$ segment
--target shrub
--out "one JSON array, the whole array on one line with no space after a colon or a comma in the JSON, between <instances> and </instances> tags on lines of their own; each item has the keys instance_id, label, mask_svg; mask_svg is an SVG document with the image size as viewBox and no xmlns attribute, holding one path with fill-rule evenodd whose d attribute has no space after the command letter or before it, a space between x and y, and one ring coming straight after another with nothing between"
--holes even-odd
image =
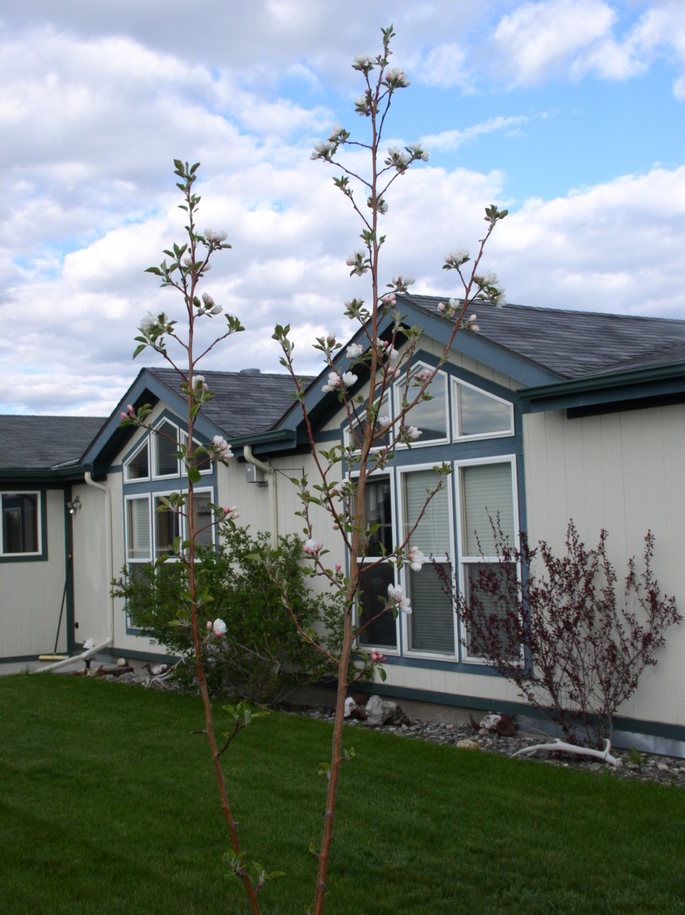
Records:
<instances>
[{"instance_id":1,"label":"shrub","mask_svg":"<svg viewBox=\"0 0 685 915\"><path fill-rule=\"evenodd\" d=\"M272 704L284 699L293 688L321 679L335 670L323 654L314 650L298 632L285 605L281 588L285 590L304 631L316 627L326 630L330 647L335 653L337 613L327 595L316 595L310 589L300 561L303 554L301 540L295 536L281 537L277 549L270 548L268 534L261 532L253 536L245 529L225 522L220 527L220 545L198 548L198 590L201 607L208 620L219 617L227 623L226 636L205 648L206 673L213 693L227 692L260 704ZM113 582L112 594L125 600L129 618L132 624L182 658L176 675L190 684L195 678L193 639L182 597L187 587L187 569L183 563L168 561L160 565L146 564L124 567L121 577Z\"/></svg>"},{"instance_id":2,"label":"shrub","mask_svg":"<svg viewBox=\"0 0 685 915\"><path fill-rule=\"evenodd\" d=\"M469 595L456 594L457 608L468 630L470 642L502 674L514 682L521 695L560 726L566 738L574 742L586 740L598 746L612 734L614 716L619 706L635 692L644 667L657 664L656 655L664 644L666 629L682 620L672 596L662 596L652 570L654 539L650 531L645 535L642 569L639 573L634 556L628 560L622 596L616 596L617 574L607 555L607 532L602 529L597 547L586 549L571 519L567 529L565 554L557 557L545 540L532 549L523 533L519 550L509 544L498 523L493 523L499 563L483 563Z\"/></svg>"}]
</instances>

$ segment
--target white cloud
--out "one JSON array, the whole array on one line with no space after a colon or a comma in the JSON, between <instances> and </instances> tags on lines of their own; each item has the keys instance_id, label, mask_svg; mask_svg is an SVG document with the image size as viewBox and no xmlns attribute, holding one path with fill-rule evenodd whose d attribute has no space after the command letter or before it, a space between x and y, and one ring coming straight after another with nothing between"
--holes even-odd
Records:
<instances>
[{"instance_id":1,"label":"white cloud","mask_svg":"<svg viewBox=\"0 0 685 915\"><path fill-rule=\"evenodd\" d=\"M534 85L551 78L566 77L574 81L591 74L608 80L624 80L644 73L657 58L666 60L682 73L685 69L685 22L682 0L666 0L662 2L648 2L646 10L628 25L623 25L622 17L627 11L618 3L601 0L530 0L502 17L494 30L492 40L498 55L497 71L521 85ZM674 94L681 98L683 75L674 78Z\"/></svg>"},{"instance_id":2,"label":"white cloud","mask_svg":"<svg viewBox=\"0 0 685 915\"><path fill-rule=\"evenodd\" d=\"M449 130L436 134L422 137L421 141L428 149L442 151L455 150L465 142L480 136L503 130L507 132L517 131L529 120L528 116L518 115L505 117L497 116L486 121L466 128Z\"/></svg>"},{"instance_id":3,"label":"white cloud","mask_svg":"<svg viewBox=\"0 0 685 915\"><path fill-rule=\"evenodd\" d=\"M683 247L682 239L685 235L685 166L674 170L654 169L643 175L626 175L607 183L552 200L529 200L522 209L505 220L493 243L491 252L507 290L509 300L524 304L626 313L683 317L681 286Z\"/></svg>"},{"instance_id":4,"label":"white cloud","mask_svg":"<svg viewBox=\"0 0 685 915\"><path fill-rule=\"evenodd\" d=\"M358 245L359 225L343 197L331 184L332 170L308 159L311 141L327 132L347 94L359 90L349 65L354 53L378 49L378 24L394 20L398 34L393 61L406 68L426 107L416 111L426 145L447 154L470 139L528 127L533 116L486 117L463 129L453 126L454 86L470 88L483 74L480 55L492 17L511 3L426 0L403 6L352 0L334 23L327 3L256 0L242 5L206 0L194 30L184 26L188 6L180 0L121 0L115 5L72 0L5 0L0 19L0 132L9 139L3 149L4 194L0 197L0 385L6 410L104 413L112 407L144 362L130 360L137 323L147 310L177 311L181 303L143 272L183 230L171 166L172 156L203 162L197 188L202 197L200 225L226 229L234 249L216 260L206 287L223 306L241 317L249 331L209 363L221 368L278 368L278 354L270 336L275 321L293 324L301 372L319 368L311 337L325 329L346 336L354 327L341 315L344 299L368 293L364 282L350 278L344 257ZM511 299L527 303L675 313L684 219L677 203L685 194L681 169L653 170L553 200L531 201L504 223L486 265L502 276ZM417 292L456 293L450 275L440 269L444 253L456 247L470 247L483 233L483 207L510 194L505 167L483 174L444 158L445 167L422 166L396 182L389 197L383 283L399 272L417 276ZM525 3L507 17L512 43L503 54L517 78L541 79L552 71L578 78L588 71L617 78L637 61L647 64L660 55L684 56L677 4L663 3L637 19L631 33L618 35L612 4L583 0L589 17L558 35L548 9L565 14L566 5ZM519 10L542 17L528 36ZM430 85L439 87L438 115L431 111ZM534 56L542 35L551 39L542 55ZM344 122L363 129L366 122L349 118ZM398 146L416 137L395 136Z\"/></svg>"},{"instance_id":5,"label":"white cloud","mask_svg":"<svg viewBox=\"0 0 685 915\"><path fill-rule=\"evenodd\" d=\"M537 82L563 66L571 55L604 38L610 31L614 18L613 10L602 0L541 0L541 2L528 2L516 7L513 12L502 17L495 30L493 40L501 57L503 68L510 68L516 81L526 85Z\"/></svg>"}]
</instances>

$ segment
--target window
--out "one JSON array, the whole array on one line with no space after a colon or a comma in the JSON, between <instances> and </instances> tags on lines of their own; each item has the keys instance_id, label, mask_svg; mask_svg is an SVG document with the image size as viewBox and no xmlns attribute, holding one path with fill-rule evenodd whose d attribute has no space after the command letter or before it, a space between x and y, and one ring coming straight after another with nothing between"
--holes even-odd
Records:
<instances>
[{"instance_id":1,"label":"window","mask_svg":"<svg viewBox=\"0 0 685 915\"><path fill-rule=\"evenodd\" d=\"M212 499L212 495L211 491L194 491L194 529L196 533L196 543L201 546L211 545L214 541L213 515L210 506Z\"/></svg>"},{"instance_id":2,"label":"window","mask_svg":"<svg viewBox=\"0 0 685 915\"><path fill-rule=\"evenodd\" d=\"M154 448L153 476L158 477L179 476L178 458L176 453L179 449L179 429L169 421L165 420L156 427L156 431L153 436Z\"/></svg>"},{"instance_id":3,"label":"window","mask_svg":"<svg viewBox=\"0 0 685 915\"><path fill-rule=\"evenodd\" d=\"M368 624L358 639L360 644L414 657L414 663L449 662L483 663L483 646L476 643L460 623L454 601L454 590L466 596L474 592L483 569L496 576L520 575L515 564L504 564L498 557L491 525L491 518L514 545L518 545L518 517L515 449L521 448L515 434L514 396L502 388L499 396L457 376L457 368L443 365L427 389L431 399L419 403L407 414L406 426L415 426L423 433L412 445L412 453L400 445L388 470L367 480L365 495L366 524L376 527L369 539L366 562L360 564L358 611L360 625ZM420 572L412 571L407 563L399 570L383 556L408 538L407 545L419 548L427 559ZM395 616L383 610L389 584L399 584L411 603L412 614ZM378 414L397 416L404 393L404 377L398 377ZM426 505L439 479L432 466L448 461L455 470ZM411 368L412 377L433 368L425 362L415 362ZM349 427L344 429L345 443L349 448L353 441ZM415 446L429 448L425 458L413 451ZM484 613L497 614L499 607L485 605ZM407 399L418 389L410 384ZM354 476L354 456L349 461ZM519 652L519 646L512 646L512 653Z\"/></svg>"},{"instance_id":4,"label":"window","mask_svg":"<svg viewBox=\"0 0 685 915\"><path fill-rule=\"evenodd\" d=\"M459 439L470 438L481 438L512 435L514 431L513 407L511 403L462 381L453 380L453 405L455 437Z\"/></svg>"},{"instance_id":5,"label":"window","mask_svg":"<svg viewBox=\"0 0 685 915\"><path fill-rule=\"evenodd\" d=\"M431 399L418 402L408 413L405 419L405 426L415 426L422 434L415 444L419 445L447 440L448 418L447 403L448 405L447 378L445 372L438 372L435 376L426 390ZM397 412L401 410L404 393L405 381L400 381L395 384L395 392ZM432 371L432 367L418 363L411 368L412 377L422 370ZM411 383L406 394L409 403L416 396L418 389Z\"/></svg>"},{"instance_id":6,"label":"window","mask_svg":"<svg viewBox=\"0 0 685 915\"><path fill-rule=\"evenodd\" d=\"M459 468L461 510L460 559L462 572L461 586L467 600L477 582L479 572L488 566L497 575L518 574L516 569L505 566L497 555L495 532L498 524L503 535L514 545L517 541L517 524L515 498L515 479L513 459L466 465ZM466 633L466 647L468 658L482 657L482 648ZM497 612L496 607L485 605L484 612Z\"/></svg>"},{"instance_id":7,"label":"window","mask_svg":"<svg viewBox=\"0 0 685 915\"><path fill-rule=\"evenodd\" d=\"M0 538L0 555L38 555L41 551L39 520L39 493L31 492L5 492L0 495L0 501L2 518Z\"/></svg>"},{"instance_id":8,"label":"window","mask_svg":"<svg viewBox=\"0 0 685 915\"><path fill-rule=\"evenodd\" d=\"M169 493L135 496L127 496L125 500L126 534L126 558L128 564L151 562L172 551L174 542L177 537L187 537L187 525L178 513L165 507L163 500ZM212 498L212 490L194 491L194 525L197 533L196 542L203 546L214 543L213 517L210 505Z\"/></svg>"},{"instance_id":9,"label":"window","mask_svg":"<svg viewBox=\"0 0 685 915\"><path fill-rule=\"evenodd\" d=\"M426 505L428 497L441 478L431 469L402 473L404 540L413 528L408 545L416 545L427 558L431 557L438 563L449 589L452 581L453 569L451 557L449 497L450 485L448 480L444 480L442 486ZM406 589L410 598L412 613L408 619L408 648L418 651L455 655L455 617L451 594L446 589L435 565L430 561L425 563L420 573L406 569Z\"/></svg>"},{"instance_id":10,"label":"window","mask_svg":"<svg viewBox=\"0 0 685 915\"><path fill-rule=\"evenodd\" d=\"M359 437L363 436L367 413L364 411L358 414L357 422L345 429L345 443L347 447L355 447L357 440L354 433ZM390 421L392 414L390 392L386 392L377 415L377 427L385 426ZM384 435L380 435L373 441L373 448L379 448L390 445L391 435L387 431Z\"/></svg>"},{"instance_id":11,"label":"window","mask_svg":"<svg viewBox=\"0 0 685 915\"><path fill-rule=\"evenodd\" d=\"M180 536L180 526L181 518L178 512L171 510L165 506L160 496L155 496L153 501L154 509L155 554L156 558L173 551L174 540Z\"/></svg>"},{"instance_id":12,"label":"window","mask_svg":"<svg viewBox=\"0 0 685 915\"><path fill-rule=\"evenodd\" d=\"M397 646L396 620L391 612L383 612L382 600L387 600L387 586L394 583L394 570L389 561L381 561L368 568L369 564L393 549L392 508L392 491L389 477L373 477L366 482L365 492L366 524L377 527L369 539L367 550L367 567L361 569L359 584L359 624L368 623L368 627L361 633L359 641L363 645L393 648Z\"/></svg>"},{"instance_id":13,"label":"window","mask_svg":"<svg viewBox=\"0 0 685 915\"><path fill-rule=\"evenodd\" d=\"M149 444L146 437L143 442L130 458L124 463L124 475L126 481L134 481L148 479L150 475L149 468Z\"/></svg>"},{"instance_id":14,"label":"window","mask_svg":"<svg viewBox=\"0 0 685 915\"><path fill-rule=\"evenodd\" d=\"M126 554L128 563L139 562L149 562L152 558L150 531L150 519L149 496L126 498Z\"/></svg>"}]
</instances>

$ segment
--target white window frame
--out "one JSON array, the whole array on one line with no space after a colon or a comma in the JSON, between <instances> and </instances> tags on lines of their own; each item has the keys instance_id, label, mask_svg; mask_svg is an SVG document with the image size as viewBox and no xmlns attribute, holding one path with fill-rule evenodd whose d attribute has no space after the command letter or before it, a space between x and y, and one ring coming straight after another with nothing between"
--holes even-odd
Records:
<instances>
[{"instance_id":1,"label":"white window frame","mask_svg":"<svg viewBox=\"0 0 685 915\"><path fill-rule=\"evenodd\" d=\"M403 652L404 656L426 659L447 660L459 660L459 629L457 615L453 606L454 619L453 632L454 645L452 653L420 650L411 647L411 619L402 613L404 618L401 622ZM406 465L395 468L398 478L397 490L400 498L398 502L393 501L393 506L397 506L398 542L403 541L408 522L406 515L404 492L404 477L418 471L432 470L435 466L435 462L412 465ZM454 519L452 474L442 482L446 490L449 532L449 554L434 557L438 563L450 563L452 572L450 584L454 585L456 566L456 557L454 537ZM403 591L411 598L407 588L410 578L408 566L404 564L399 577ZM410 537L407 548L413 544ZM432 560L427 556L427 564ZM438 476L436 472L435 476L437 484Z\"/></svg>"},{"instance_id":2,"label":"white window frame","mask_svg":"<svg viewBox=\"0 0 685 915\"><path fill-rule=\"evenodd\" d=\"M187 446L188 439L187 432L179 427L179 442L181 447ZM204 469L200 469L199 472L202 475L212 474L214 469L212 461L209 457L209 466ZM193 445L194 447L202 445L202 446L207 447L207 443L200 441L193 437ZM179 468L179 474L182 473L182 462L178 461L181 466Z\"/></svg>"},{"instance_id":3,"label":"white window frame","mask_svg":"<svg viewBox=\"0 0 685 915\"><path fill-rule=\"evenodd\" d=\"M388 479L390 483L391 517L391 531L393 547L397 540L397 521L395 509L396 482L394 473L392 469L375 472L367 479L367 483L383 479ZM357 638L357 647L367 651L374 649L380 650L384 655L401 656L401 634L400 619L395 618L395 646L377 645L371 642L362 644ZM398 573L395 566L391 565L393 573L393 584L398 585ZM358 603L355 597L355 625L359 625ZM359 479L359 474L354 472L348 475L347 479L353 481ZM365 557L365 558L374 562L381 557Z\"/></svg>"},{"instance_id":4,"label":"white window frame","mask_svg":"<svg viewBox=\"0 0 685 915\"><path fill-rule=\"evenodd\" d=\"M154 561L154 533L151 515L151 493L147 492L127 495L124 496L124 523L125 557L126 565L137 564L144 564ZM138 558L132 559L129 552L130 542L129 516L128 503L134 501L143 501L147 502L147 507L149 538L148 558Z\"/></svg>"},{"instance_id":5,"label":"white window frame","mask_svg":"<svg viewBox=\"0 0 685 915\"><path fill-rule=\"evenodd\" d=\"M157 474L155 471L158 459L158 445L161 434L160 429L162 425L167 424L171 426L176 430L177 440L177 450L179 449L182 440L180 427L166 416L162 416L156 424L150 434L150 469L151 479L156 480L175 479L181 476L180 459L176 458L176 468L175 472L168 474Z\"/></svg>"},{"instance_id":6,"label":"white window frame","mask_svg":"<svg viewBox=\"0 0 685 915\"><path fill-rule=\"evenodd\" d=\"M168 553L164 550L157 552L155 516L162 513L157 512L155 506L155 500L162 498L167 498L180 490L169 490L167 491L152 491L149 493L151 501L151 546L153 557L152 561L155 561L163 555L168 555L167 562L173 562L178 561L178 557ZM184 539L185 529L185 520L182 515L178 515L178 535L181 539L181 543Z\"/></svg>"},{"instance_id":7,"label":"white window frame","mask_svg":"<svg viewBox=\"0 0 685 915\"><path fill-rule=\"evenodd\" d=\"M513 403L506 399L490 392L479 386L453 376L451 380L452 416L453 441L460 443L470 441L509 437L515 435L515 420ZM472 434L462 435L459 431L461 427L459 411L459 401L458 387L462 385L509 408L510 424L510 429L480 434Z\"/></svg>"},{"instance_id":8,"label":"white window frame","mask_svg":"<svg viewBox=\"0 0 685 915\"><path fill-rule=\"evenodd\" d=\"M520 546L517 466L515 454L506 454L483 458L459 460L453 462L456 483L454 487L456 510L456 516L459 520L457 544L458 578L460 592L464 590L466 580L465 567L472 564L489 563L500 563L499 556L474 556L464 552L465 533L464 528L464 510L462 494L462 469L466 467L496 464L509 464L511 468L512 500L513 511L514 547L518 550ZM482 664L486 661L481 655L470 655L468 648L468 634L461 617L457 614L457 622L461 644L462 662L469 664ZM521 582L521 565L517 563L517 579Z\"/></svg>"},{"instance_id":9,"label":"white window frame","mask_svg":"<svg viewBox=\"0 0 685 915\"><path fill-rule=\"evenodd\" d=\"M214 489L211 485L204 487L194 487L193 491L195 496L207 493L209 494L209 502L214 504ZM184 541L188 539L188 519L185 517L181 517L181 532L182 540ZM216 545L216 524L214 524L210 527L211 539L211 545ZM184 495L187 495L187 489L182 491Z\"/></svg>"},{"instance_id":10,"label":"white window frame","mask_svg":"<svg viewBox=\"0 0 685 915\"><path fill-rule=\"evenodd\" d=\"M443 381L445 400L445 436L441 438L435 438L423 441L421 437L411 443L411 448L436 446L449 443L450 439L450 397L449 374L442 369L438 369L431 384L435 384L439 380ZM398 416L401 410L402 391L404 387L404 377L393 383L393 416ZM424 370L434 371L436 367L422 361L418 361L410 366L410 374L412 378L418 373ZM413 410L409 410L405 417L405 427L416 425L412 418ZM417 390L410 381L407 396L410 401L412 392ZM408 445L404 443L398 443L396 449L408 450ZM401 372L406 372L406 366ZM420 402L415 407L420 406Z\"/></svg>"},{"instance_id":11,"label":"white window frame","mask_svg":"<svg viewBox=\"0 0 685 915\"><path fill-rule=\"evenodd\" d=\"M42 528L43 509L42 500L42 493L38 490L8 490L0 492L0 558L9 560L27 557L39 557L43 555ZM3 501L6 496L36 496L36 539L37 551L15 552L5 552L4 537L4 514Z\"/></svg>"},{"instance_id":12,"label":"white window frame","mask_svg":"<svg viewBox=\"0 0 685 915\"><path fill-rule=\"evenodd\" d=\"M152 463L152 458L150 448L149 434L147 432L140 440L137 445L124 461L124 473L123 475L125 483L141 483L150 481L151 477ZM133 460L146 445L148 450L148 457L147 461L148 471L146 476L138 477L129 477L129 468Z\"/></svg>"},{"instance_id":13,"label":"white window frame","mask_svg":"<svg viewBox=\"0 0 685 915\"><path fill-rule=\"evenodd\" d=\"M358 454L360 449L355 448L355 443L351 433L349 420L346 419L343 428L343 441L346 448L354 449L353 453ZM389 415L391 420L394 416L394 405L393 401L392 388L390 387L384 392L383 399L387 398ZM368 410L364 409L358 414L360 427L365 421ZM380 444L371 448L371 453L375 453L384 449L386 445ZM389 431L390 440L393 436L394 425ZM378 415L383 415L381 406L379 406ZM380 403L377 399L374 403Z\"/></svg>"}]
</instances>

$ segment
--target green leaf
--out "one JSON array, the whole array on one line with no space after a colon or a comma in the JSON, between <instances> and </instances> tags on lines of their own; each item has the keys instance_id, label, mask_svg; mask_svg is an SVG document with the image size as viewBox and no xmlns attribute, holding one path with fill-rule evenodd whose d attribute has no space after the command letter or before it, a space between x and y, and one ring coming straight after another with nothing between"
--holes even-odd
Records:
<instances>
[{"instance_id":1,"label":"green leaf","mask_svg":"<svg viewBox=\"0 0 685 915\"><path fill-rule=\"evenodd\" d=\"M191 465L187 467L187 476L189 481L194 484L201 482L201 476L200 472L197 467Z\"/></svg>"}]
</instances>

